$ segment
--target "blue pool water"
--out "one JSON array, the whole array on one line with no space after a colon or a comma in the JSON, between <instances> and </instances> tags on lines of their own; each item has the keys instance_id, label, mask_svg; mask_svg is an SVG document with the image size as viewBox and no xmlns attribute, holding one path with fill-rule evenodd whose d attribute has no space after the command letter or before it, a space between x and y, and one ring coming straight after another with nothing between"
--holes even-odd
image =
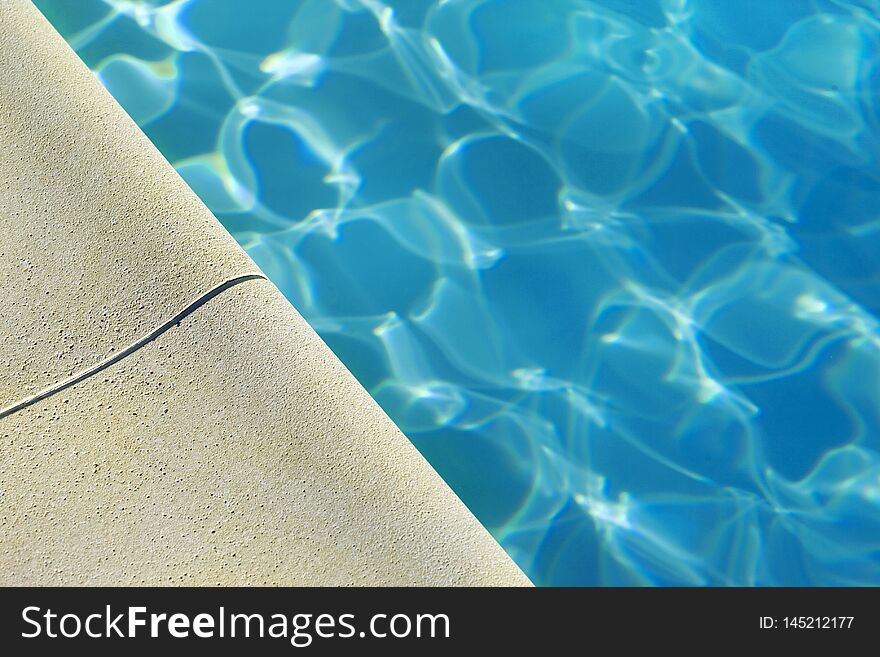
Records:
<instances>
[{"instance_id":1,"label":"blue pool water","mask_svg":"<svg viewBox=\"0 0 880 657\"><path fill-rule=\"evenodd\" d=\"M875 0L290 0L38 0L38 5L183 176L533 580L542 585L788 585L880 583L880 4Z\"/></svg>"}]
</instances>

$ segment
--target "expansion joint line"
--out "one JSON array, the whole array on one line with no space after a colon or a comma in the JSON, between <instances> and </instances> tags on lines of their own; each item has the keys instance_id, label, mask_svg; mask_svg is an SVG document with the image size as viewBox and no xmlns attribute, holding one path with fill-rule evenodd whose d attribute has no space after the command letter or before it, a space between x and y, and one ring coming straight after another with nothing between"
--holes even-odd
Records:
<instances>
[{"instance_id":1,"label":"expansion joint line","mask_svg":"<svg viewBox=\"0 0 880 657\"><path fill-rule=\"evenodd\" d=\"M62 391L110 367L154 340L205 304L223 292L243 282L255 280L268 280L264 275L255 273L236 276L228 279L218 284L192 301L180 311L163 323L123 349L87 368L36 393L0 409L0 419L30 406L44 399Z\"/></svg>"}]
</instances>

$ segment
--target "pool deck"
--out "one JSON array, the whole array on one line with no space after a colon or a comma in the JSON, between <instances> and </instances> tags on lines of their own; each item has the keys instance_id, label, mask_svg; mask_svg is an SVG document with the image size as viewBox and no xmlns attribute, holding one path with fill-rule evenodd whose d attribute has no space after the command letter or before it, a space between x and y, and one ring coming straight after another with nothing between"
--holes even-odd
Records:
<instances>
[{"instance_id":1,"label":"pool deck","mask_svg":"<svg viewBox=\"0 0 880 657\"><path fill-rule=\"evenodd\" d=\"M265 277L29 1L5 0L0 4L0 253L0 411L0 585L248 584L299 585L529 585L524 575L294 309Z\"/></svg>"}]
</instances>

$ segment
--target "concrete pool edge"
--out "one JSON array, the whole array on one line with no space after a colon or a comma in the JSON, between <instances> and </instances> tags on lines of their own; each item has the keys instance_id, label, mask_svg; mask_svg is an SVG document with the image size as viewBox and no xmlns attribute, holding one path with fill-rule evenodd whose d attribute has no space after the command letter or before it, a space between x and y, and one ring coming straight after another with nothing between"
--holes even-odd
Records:
<instances>
[{"instance_id":1,"label":"concrete pool edge","mask_svg":"<svg viewBox=\"0 0 880 657\"><path fill-rule=\"evenodd\" d=\"M2 379L0 407L13 409L0 420L4 448L0 509L6 518L1 560L4 584L219 584L528 585L528 580L305 322L227 234L28 0L16 0L0 5L0 147L0 176L5 186L0 202L0 227L6 236L0 269L8 307L0 317ZM205 298L230 279L240 282Z\"/></svg>"}]
</instances>

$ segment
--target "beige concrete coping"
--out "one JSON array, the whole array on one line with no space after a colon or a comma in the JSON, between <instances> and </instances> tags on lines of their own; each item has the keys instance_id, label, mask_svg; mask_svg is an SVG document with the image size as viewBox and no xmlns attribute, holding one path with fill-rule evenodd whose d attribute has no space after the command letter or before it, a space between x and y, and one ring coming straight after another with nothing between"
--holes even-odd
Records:
<instances>
[{"instance_id":1,"label":"beige concrete coping","mask_svg":"<svg viewBox=\"0 0 880 657\"><path fill-rule=\"evenodd\" d=\"M0 230L0 325L10 336L0 341L0 409L30 391L36 392L132 343L206 290L229 277L259 271L147 139L29 1L0 1Z\"/></svg>"},{"instance_id":2,"label":"beige concrete coping","mask_svg":"<svg viewBox=\"0 0 880 657\"><path fill-rule=\"evenodd\" d=\"M0 568L0 584L49 584L528 585L527 579L298 314L222 228L28 0L0 1L0 230Z\"/></svg>"}]
</instances>

